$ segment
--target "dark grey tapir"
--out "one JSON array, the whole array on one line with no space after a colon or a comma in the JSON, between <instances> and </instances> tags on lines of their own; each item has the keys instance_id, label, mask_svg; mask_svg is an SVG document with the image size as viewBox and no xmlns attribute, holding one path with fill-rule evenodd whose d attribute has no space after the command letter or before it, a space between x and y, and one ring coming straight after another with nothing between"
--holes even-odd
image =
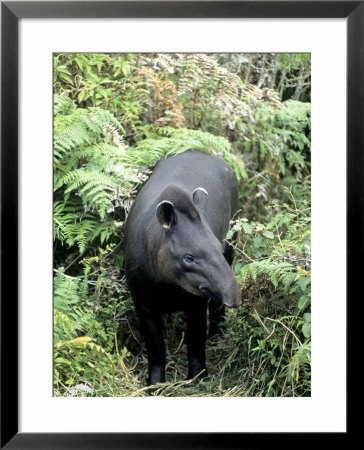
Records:
<instances>
[{"instance_id":1,"label":"dark grey tapir","mask_svg":"<svg viewBox=\"0 0 364 450\"><path fill-rule=\"evenodd\" d=\"M210 335L217 333L223 314L224 305L237 308L241 303L237 281L229 265L232 261L233 251L224 239L229 227L229 222L238 209L238 192L236 179L231 169L221 158L199 151L189 151L166 158L158 162L149 179L136 197L127 219L125 234L125 263L127 282L133 298L147 348L149 368L148 385L165 382L165 351L162 326L162 313L180 309L187 313L188 379L198 375L199 380L207 377L205 358L206 321L208 300L210 300Z\"/></svg>"}]
</instances>

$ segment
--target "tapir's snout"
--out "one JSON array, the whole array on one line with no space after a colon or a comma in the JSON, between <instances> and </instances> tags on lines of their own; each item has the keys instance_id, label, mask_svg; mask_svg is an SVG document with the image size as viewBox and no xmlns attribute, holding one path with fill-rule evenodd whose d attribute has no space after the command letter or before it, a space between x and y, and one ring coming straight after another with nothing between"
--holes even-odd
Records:
<instances>
[{"instance_id":1,"label":"tapir's snout","mask_svg":"<svg viewBox=\"0 0 364 450\"><path fill-rule=\"evenodd\" d=\"M241 298L237 282L236 282L235 278L234 278L229 289L225 292L222 293L221 299L223 304L230 308L236 308L242 304Z\"/></svg>"},{"instance_id":2,"label":"tapir's snout","mask_svg":"<svg viewBox=\"0 0 364 450\"><path fill-rule=\"evenodd\" d=\"M199 285L199 290L207 297L213 298L219 301L223 304L230 308L235 308L241 305L242 302L241 299L238 285L236 279L231 272L231 280L225 284L224 288L215 287L210 289L204 285Z\"/></svg>"},{"instance_id":3,"label":"tapir's snout","mask_svg":"<svg viewBox=\"0 0 364 450\"><path fill-rule=\"evenodd\" d=\"M236 308L240 306L242 304L241 299L240 299L233 301L230 299L225 299L224 301L223 299L223 304L230 308Z\"/></svg>"},{"instance_id":4,"label":"tapir's snout","mask_svg":"<svg viewBox=\"0 0 364 450\"><path fill-rule=\"evenodd\" d=\"M223 273L220 283L218 283L217 288L219 292L220 301L225 305L230 308L236 308L242 304L239 287L235 276L231 268L224 259L223 268L224 266Z\"/></svg>"}]
</instances>

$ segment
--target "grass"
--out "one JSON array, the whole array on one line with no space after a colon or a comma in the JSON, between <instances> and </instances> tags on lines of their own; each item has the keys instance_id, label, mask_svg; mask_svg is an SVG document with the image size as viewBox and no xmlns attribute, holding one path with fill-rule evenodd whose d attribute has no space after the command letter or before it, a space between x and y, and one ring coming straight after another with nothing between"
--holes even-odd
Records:
<instances>
[{"instance_id":1,"label":"grass","mask_svg":"<svg viewBox=\"0 0 364 450\"><path fill-rule=\"evenodd\" d=\"M212 396L243 396L247 388L247 378L232 370L229 366L233 358L227 355L228 348L224 345L224 341L222 337L207 343L206 347L209 376L207 381L199 382L192 380L186 380L187 370L186 345L180 342L177 348L170 346L167 352L166 377L168 381L157 385L153 395L172 397L191 396L195 397ZM110 379L101 377L99 381L92 384L92 393L86 394L98 397L131 397L148 396L149 387L146 386L148 363L145 355L142 351L138 354L129 356L127 359L111 368L115 375ZM55 389L54 394L58 396L66 396L74 390L63 385L61 389ZM77 392L72 396L85 396L84 391Z\"/></svg>"},{"instance_id":2,"label":"grass","mask_svg":"<svg viewBox=\"0 0 364 450\"><path fill-rule=\"evenodd\" d=\"M103 367L104 372L90 380L81 380L81 388L83 383L92 389L87 392L63 385L57 385L54 391L55 396L135 397L154 395L169 397L219 397L282 396L310 396L308 372L305 367L307 360L299 356L306 351L304 344L299 345L294 336L293 327L289 321L285 323L278 321L273 322L260 317L258 321L255 313L245 315L243 324L239 311L229 310L227 315L226 332L207 341L206 346L206 356L209 378L205 381L186 380L187 372L187 354L183 313L171 315L165 321L165 335L167 359L166 370L167 382L155 386L155 391L151 394L146 384L148 363L144 348L140 345L141 339L135 323L128 324L129 335L127 339L129 351L125 347L109 360L115 361Z\"/></svg>"}]
</instances>

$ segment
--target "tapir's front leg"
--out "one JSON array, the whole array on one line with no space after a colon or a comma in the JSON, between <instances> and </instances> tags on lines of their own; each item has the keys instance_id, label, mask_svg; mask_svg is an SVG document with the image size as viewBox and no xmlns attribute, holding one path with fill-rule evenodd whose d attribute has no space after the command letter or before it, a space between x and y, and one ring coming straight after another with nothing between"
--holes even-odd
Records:
<instances>
[{"instance_id":1,"label":"tapir's front leg","mask_svg":"<svg viewBox=\"0 0 364 450\"><path fill-rule=\"evenodd\" d=\"M165 348L163 336L163 325L162 316L160 313L153 311L146 311L145 309L137 308L137 310L141 326L141 330L144 337L147 350L149 371L147 383L149 385L160 383L165 381Z\"/></svg>"},{"instance_id":2,"label":"tapir's front leg","mask_svg":"<svg viewBox=\"0 0 364 450\"><path fill-rule=\"evenodd\" d=\"M208 374L207 371L205 361L206 324L207 316L207 299L199 297L194 297L192 301L190 302L186 311L187 313L187 342L188 364L188 379L194 378L197 374L200 380L206 378Z\"/></svg>"}]
</instances>

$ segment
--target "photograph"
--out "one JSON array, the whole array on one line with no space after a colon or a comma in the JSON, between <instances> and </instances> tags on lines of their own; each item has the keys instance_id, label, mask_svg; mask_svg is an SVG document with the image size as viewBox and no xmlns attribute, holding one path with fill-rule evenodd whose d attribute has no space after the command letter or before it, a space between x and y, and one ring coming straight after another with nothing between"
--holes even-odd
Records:
<instances>
[{"instance_id":1,"label":"photograph","mask_svg":"<svg viewBox=\"0 0 364 450\"><path fill-rule=\"evenodd\" d=\"M213 449L289 447L295 437L301 447L331 440L344 447L355 429L350 420L349 356L352 345L349 309L362 277L363 196L363 48L364 2L336 1L213 0L17 1L1 1L1 324L0 328L1 392L0 448L79 449L209 448Z\"/></svg>"},{"instance_id":2,"label":"photograph","mask_svg":"<svg viewBox=\"0 0 364 450\"><path fill-rule=\"evenodd\" d=\"M53 397L311 397L311 53L60 53L53 54Z\"/></svg>"}]
</instances>

